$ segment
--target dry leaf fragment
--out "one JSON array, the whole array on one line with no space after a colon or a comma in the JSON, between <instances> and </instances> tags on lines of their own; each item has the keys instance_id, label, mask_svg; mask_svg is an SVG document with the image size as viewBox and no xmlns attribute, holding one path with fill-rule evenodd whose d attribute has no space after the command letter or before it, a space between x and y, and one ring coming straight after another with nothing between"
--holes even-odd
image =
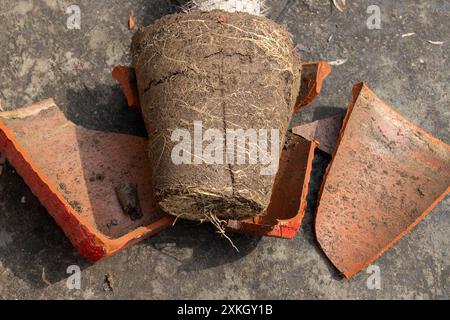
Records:
<instances>
[{"instance_id":1,"label":"dry leaf fragment","mask_svg":"<svg viewBox=\"0 0 450 320\"><path fill-rule=\"evenodd\" d=\"M338 66L343 64L347 62L348 59L346 58L344 59L336 59L338 60L328 62L328 64L334 66Z\"/></svg>"},{"instance_id":2,"label":"dry leaf fragment","mask_svg":"<svg viewBox=\"0 0 450 320\"><path fill-rule=\"evenodd\" d=\"M428 40L428 43L435 45L440 45L444 44L444 41L436 41Z\"/></svg>"},{"instance_id":3,"label":"dry leaf fragment","mask_svg":"<svg viewBox=\"0 0 450 320\"><path fill-rule=\"evenodd\" d=\"M411 33L406 33L401 35L402 38L413 36L415 35L415 32L409 32Z\"/></svg>"}]
</instances>

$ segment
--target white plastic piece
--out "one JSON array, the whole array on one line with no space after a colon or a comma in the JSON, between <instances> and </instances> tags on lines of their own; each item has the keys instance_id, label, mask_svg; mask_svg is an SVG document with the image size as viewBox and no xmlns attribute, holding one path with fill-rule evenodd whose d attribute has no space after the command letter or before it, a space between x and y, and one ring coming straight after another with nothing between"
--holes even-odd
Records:
<instances>
[{"instance_id":1,"label":"white plastic piece","mask_svg":"<svg viewBox=\"0 0 450 320\"><path fill-rule=\"evenodd\" d=\"M256 15L263 15L263 0L192 0L189 5L189 9L196 9L204 11L209 11L218 9L223 10L229 12L245 12Z\"/></svg>"}]
</instances>

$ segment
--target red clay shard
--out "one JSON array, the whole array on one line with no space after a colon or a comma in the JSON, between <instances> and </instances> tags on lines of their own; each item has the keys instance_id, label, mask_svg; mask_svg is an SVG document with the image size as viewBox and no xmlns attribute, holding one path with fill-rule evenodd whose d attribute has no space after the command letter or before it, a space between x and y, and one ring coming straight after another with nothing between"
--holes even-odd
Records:
<instances>
[{"instance_id":1,"label":"red clay shard","mask_svg":"<svg viewBox=\"0 0 450 320\"><path fill-rule=\"evenodd\" d=\"M332 72L332 68L327 62L323 61L319 61L317 62L307 62L302 64L301 84L301 88L299 96L297 100L297 105L294 110L295 113L301 108L311 103L316 97L320 93L322 86L323 82L327 76Z\"/></svg>"},{"instance_id":2,"label":"red clay shard","mask_svg":"<svg viewBox=\"0 0 450 320\"><path fill-rule=\"evenodd\" d=\"M116 66L112 72L112 77L118 81L125 96L127 100L127 103L129 107L138 111L141 112L140 102L139 100L134 69L129 67L123 66Z\"/></svg>"},{"instance_id":3,"label":"red clay shard","mask_svg":"<svg viewBox=\"0 0 450 320\"><path fill-rule=\"evenodd\" d=\"M318 149L322 151L331 156L334 150L338 139L339 133L341 126L343 117L339 115L334 116L318 120L305 124L298 126L292 127L292 132L310 141L318 141Z\"/></svg>"},{"instance_id":4,"label":"red clay shard","mask_svg":"<svg viewBox=\"0 0 450 320\"><path fill-rule=\"evenodd\" d=\"M340 133L338 144L323 182L315 225L318 242L330 260L343 275L348 278L366 267L409 231L450 191L450 146L437 139L409 122L380 99L364 84L360 83L353 87L353 99L350 105Z\"/></svg>"},{"instance_id":5,"label":"red clay shard","mask_svg":"<svg viewBox=\"0 0 450 320\"><path fill-rule=\"evenodd\" d=\"M153 196L151 181L151 169L148 164L146 139L122 134L102 132L83 128L67 120L51 98L33 105L7 112L0 113L0 148L6 157L81 254L91 261L97 261L164 229L172 224L173 218L159 211ZM115 187L123 183L136 184L143 217L134 221L123 211L115 193Z\"/></svg>"},{"instance_id":6,"label":"red clay shard","mask_svg":"<svg viewBox=\"0 0 450 320\"><path fill-rule=\"evenodd\" d=\"M306 210L308 189L316 144L314 141L307 141L301 137L288 132L286 139L286 147L283 149L280 161L279 169L276 176L271 199L266 215L258 216L252 219L242 220L229 220L225 228L230 231L234 231L242 233L291 239L296 235Z\"/></svg>"}]
</instances>

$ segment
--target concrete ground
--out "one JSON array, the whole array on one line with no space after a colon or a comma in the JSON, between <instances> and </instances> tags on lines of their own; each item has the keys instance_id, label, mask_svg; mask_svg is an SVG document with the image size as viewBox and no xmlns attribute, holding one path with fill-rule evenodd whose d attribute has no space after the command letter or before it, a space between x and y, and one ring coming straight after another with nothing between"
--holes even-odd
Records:
<instances>
[{"instance_id":1,"label":"concrete ground","mask_svg":"<svg viewBox=\"0 0 450 320\"><path fill-rule=\"evenodd\" d=\"M375 262L381 272L381 290L370 290L366 284L370 275L364 270L350 280L342 280L318 247L312 231L312 212L317 195L317 190L327 160L317 153L307 217L297 237L291 241L278 239L231 235L241 251L237 253L208 226L179 222L175 227L94 265L90 264L79 255L14 170L8 165L0 179L0 299L50 299L54 298L97 299L136 298L140 299L199 298L223 299L240 298L313 299L317 298L396 299L448 299L450 294L450 236L450 197L446 198L414 229ZM335 67L319 98L296 117L296 123L304 122L343 112L350 98L352 84L364 80L382 98L410 120L450 144L450 112L448 95L450 91L449 56L450 2L437 0L407 1L353 0L341 14L325 0L272 0L270 17L287 26L294 36L304 60L328 60L346 59L346 63ZM51 96L61 103L70 120L90 128L142 134L144 130L140 119L128 109L118 86L111 78L111 69L118 64L130 64L129 49L131 34L127 27L128 17L132 12L138 25L146 25L172 10L168 1L158 0L121 1L0 0L0 96L4 109L13 109ZM74 3L81 7L81 30L69 30L66 26L66 7ZM67 269L71 264L81 267L81 290L69 290L66 285ZM381 10L381 30L371 30L366 26L368 5L378 5ZM448 41L441 46L430 44L427 40ZM44 269L46 278L52 285L47 285L41 278ZM402 38L401 34L415 32L414 36Z\"/></svg>"}]
</instances>

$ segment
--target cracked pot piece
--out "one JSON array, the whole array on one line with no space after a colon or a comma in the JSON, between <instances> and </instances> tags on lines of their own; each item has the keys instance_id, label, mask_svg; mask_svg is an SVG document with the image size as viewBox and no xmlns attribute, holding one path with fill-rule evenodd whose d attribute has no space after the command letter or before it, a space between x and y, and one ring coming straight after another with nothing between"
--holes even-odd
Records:
<instances>
[{"instance_id":1,"label":"cracked pot piece","mask_svg":"<svg viewBox=\"0 0 450 320\"><path fill-rule=\"evenodd\" d=\"M318 242L330 260L345 277L350 277L370 264L410 230L450 191L450 147L409 122L376 96L366 85L361 83L353 87L353 99L348 109L335 151L323 182L316 216L315 227Z\"/></svg>"},{"instance_id":2,"label":"cracked pot piece","mask_svg":"<svg viewBox=\"0 0 450 320\"><path fill-rule=\"evenodd\" d=\"M164 229L173 223L174 218L163 213L157 206L153 194L150 176L151 172L146 152L147 139L139 137L87 129L68 121L51 98L32 105L6 112L0 112L0 150L22 178L80 253L91 261L97 261ZM115 187L124 181L132 181L141 196L139 205L143 217L134 221L124 214L114 191Z\"/></svg>"},{"instance_id":3,"label":"cracked pot piece","mask_svg":"<svg viewBox=\"0 0 450 320\"><path fill-rule=\"evenodd\" d=\"M332 155L336 145L338 139L339 133L341 126L343 117L340 115L336 115L334 116L317 120L312 122L297 126L293 127L291 131L295 134L300 136L310 141L314 141L318 142L318 149L330 156Z\"/></svg>"},{"instance_id":4,"label":"cracked pot piece","mask_svg":"<svg viewBox=\"0 0 450 320\"><path fill-rule=\"evenodd\" d=\"M297 111L303 107L311 103L317 96L320 92L324 81L332 71L332 66L325 61L316 61L314 62L308 62L302 63L302 69L301 82L300 93L298 97L295 109Z\"/></svg>"}]
</instances>

